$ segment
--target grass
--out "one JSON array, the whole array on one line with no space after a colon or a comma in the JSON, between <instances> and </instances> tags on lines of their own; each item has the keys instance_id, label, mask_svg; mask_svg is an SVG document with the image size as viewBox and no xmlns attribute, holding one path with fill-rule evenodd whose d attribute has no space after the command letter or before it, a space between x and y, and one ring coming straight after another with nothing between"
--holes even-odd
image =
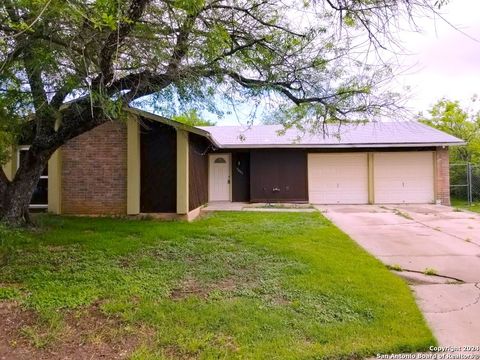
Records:
<instances>
[{"instance_id":1,"label":"grass","mask_svg":"<svg viewBox=\"0 0 480 360\"><path fill-rule=\"evenodd\" d=\"M423 271L424 275L433 276L438 275L438 273L436 269L431 268L427 268Z\"/></svg>"},{"instance_id":2,"label":"grass","mask_svg":"<svg viewBox=\"0 0 480 360\"><path fill-rule=\"evenodd\" d=\"M151 329L132 353L131 360L192 358L205 359L266 359L358 358L379 353L405 352L427 350L435 341L415 303L408 286L318 213L273 213L225 212L213 214L192 223L98 218L39 217L42 230L20 237L8 264L0 268L0 301L16 301L38 314L38 324L24 328L24 335L38 347L55 347L55 341L62 337L61 323L73 310L79 318L95 307L104 315L117 318L129 329Z\"/></svg>"},{"instance_id":3,"label":"grass","mask_svg":"<svg viewBox=\"0 0 480 360\"><path fill-rule=\"evenodd\" d=\"M408 220L413 220L413 216L412 218L409 214L398 209L394 209L394 214L398 216L400 216Z\"/></svg>"},{"instance_id":4,"label":"grass","mask_svg":"<svg viewBox=\"0 0 480 360\"><path fill-rule=\"evenodd\" d=\"M402 269L401 265L397 264L393 264L391 265L387 265L387 267L388 269L394 271L401 272L403 271L403 267Z\"/></svg>"},{"instance_id":5,"label":"grass","mask_svg":"<svg viewBox=\"0 0 480 360\"><path fill-rule=\"evenodd\" d=\"M260 204L251 204L244 206L247 208L262 208L283 209L314 209L314 206L310 204L305 204L301 203L297 204L293 203L289 204L285 203L262 203Z\"/></svg>"},{"instance_id":6,"label":"grass","mask_svg":"<svg viewBox=\"0 0 480 360\"><path fill-rule=\"evenodd\" d=\"M459 209L463 209L474 212L480 213L480 202L475 202L470 205L469 205L467 201L453 198L452 197L451 202L452 206Z\"/></svg>"}]
</instances>

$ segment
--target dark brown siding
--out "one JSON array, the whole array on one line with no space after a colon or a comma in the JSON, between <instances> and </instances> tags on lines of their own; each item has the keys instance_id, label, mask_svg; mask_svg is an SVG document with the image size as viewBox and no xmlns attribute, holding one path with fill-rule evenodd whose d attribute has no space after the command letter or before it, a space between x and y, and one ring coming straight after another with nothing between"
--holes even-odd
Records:
<instances>
[{"instance_id":1,"label":"dark brown siding","mask_svg":"<svg viewBox=\"0 0 480 360\"><path fill-rule=\"evenodd\" d=\"M252 202L283 202L287 201L300 202L304 202L308 201L307 177L307 153L303 150L289 150L278 149L274 150L252 150L250 158L250 193ZM280 190L274 191L275 188Z\"/></svg>"},{"instance_id":2,"label":"dark brown siding","mask_svg":"<svg viewBox=\"0 0 480 360\"><path fill-rule=\"evenodd\" d=\"M246 202L250 201L250 152L233 152L232 155L232 201L237 202Z\"/></svg>"},{"instance_id":3,"label":"dark brown siding","mask_svg":"<svg viewBox=\"0 0 480 360\"><path fill-rule=\"evenodd\" d=\"M176 212L176 133L175 129L169 126L156 122L145 120L145 127L141 129L141 134L140 138L141 146L141 184L140 207L141 212L145 213Z\"/></svg>"},{"instance_id":4,"label":"dark brown siding","mask_svg":"<svg viewBox=\"0 0 480 360\"><path fill-rule=\"evenodd\" d=\"M210 147L210 142L206 139L195 134L190 133L189 136L189 210L195 209L202 205L206 204L208 201L208 151Z\"/></svg>"}]
</instances>

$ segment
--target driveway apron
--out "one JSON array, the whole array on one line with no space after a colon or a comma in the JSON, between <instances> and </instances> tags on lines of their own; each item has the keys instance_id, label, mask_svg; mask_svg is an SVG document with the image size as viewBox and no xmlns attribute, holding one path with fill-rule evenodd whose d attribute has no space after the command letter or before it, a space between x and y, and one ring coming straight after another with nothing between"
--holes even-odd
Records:
<instances>
[{"instance_id":1,"label":"driveway apron","mask_svg":"<svg viewBox=\"0 0 480 360\"><path fill-rule=\"evenodd\" d=\"M480 346L480 214L463 211L458 211L450 207L435 205L331 205L316 207L330 220L364 248L387 265L404 270L396 273L405 278L413 290L418 303L441 346ZM480 353L468 351L464 354Z\"/></svg>"}]
</instances>

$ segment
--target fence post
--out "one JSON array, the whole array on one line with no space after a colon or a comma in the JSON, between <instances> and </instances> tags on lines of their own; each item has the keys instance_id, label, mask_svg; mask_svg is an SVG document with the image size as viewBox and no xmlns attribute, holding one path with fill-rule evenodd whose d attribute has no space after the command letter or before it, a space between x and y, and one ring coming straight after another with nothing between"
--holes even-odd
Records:
<instances>
[{"instance_id":1,"label":"fence post","mask_svg":"<svg viewBox=\"0 0 480 360\"><path fill-rule=\"evenodd\" d=\"M467 165L467 192L468 204L471 205L472 205L473 200L472 187L472 167L470 162L468 162Z\"/></svg>"}]
</instances>

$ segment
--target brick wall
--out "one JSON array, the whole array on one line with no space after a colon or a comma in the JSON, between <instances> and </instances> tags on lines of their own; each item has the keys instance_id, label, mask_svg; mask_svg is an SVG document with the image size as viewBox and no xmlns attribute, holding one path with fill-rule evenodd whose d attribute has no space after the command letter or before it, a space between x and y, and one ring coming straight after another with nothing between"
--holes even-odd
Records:
<instances>
[{"instance_id":1,"label":"brick wall","mask_svg":"<svg viewBox=\"0 0 480 360\"><path fill-rule=\"evenodd\" d=\"M108 122L92 130L73 139L62 147L62 212L66 214L125 214L127 199L127 128L123 124Z\"/></svg>"},{"instance_id":2,"label":"brick wall","mask_svg":"<svg viewBox=\"0 0 480 360\"><path fill-rule=\"evenodd\" d=\"M436 172L437 170L436 178L437 200L441 200L440 201L442 205L450 205L450 190L449 167L449 155L448 148L444 148L438 147L436 154Z\"/></svg>"}]
</instances>

